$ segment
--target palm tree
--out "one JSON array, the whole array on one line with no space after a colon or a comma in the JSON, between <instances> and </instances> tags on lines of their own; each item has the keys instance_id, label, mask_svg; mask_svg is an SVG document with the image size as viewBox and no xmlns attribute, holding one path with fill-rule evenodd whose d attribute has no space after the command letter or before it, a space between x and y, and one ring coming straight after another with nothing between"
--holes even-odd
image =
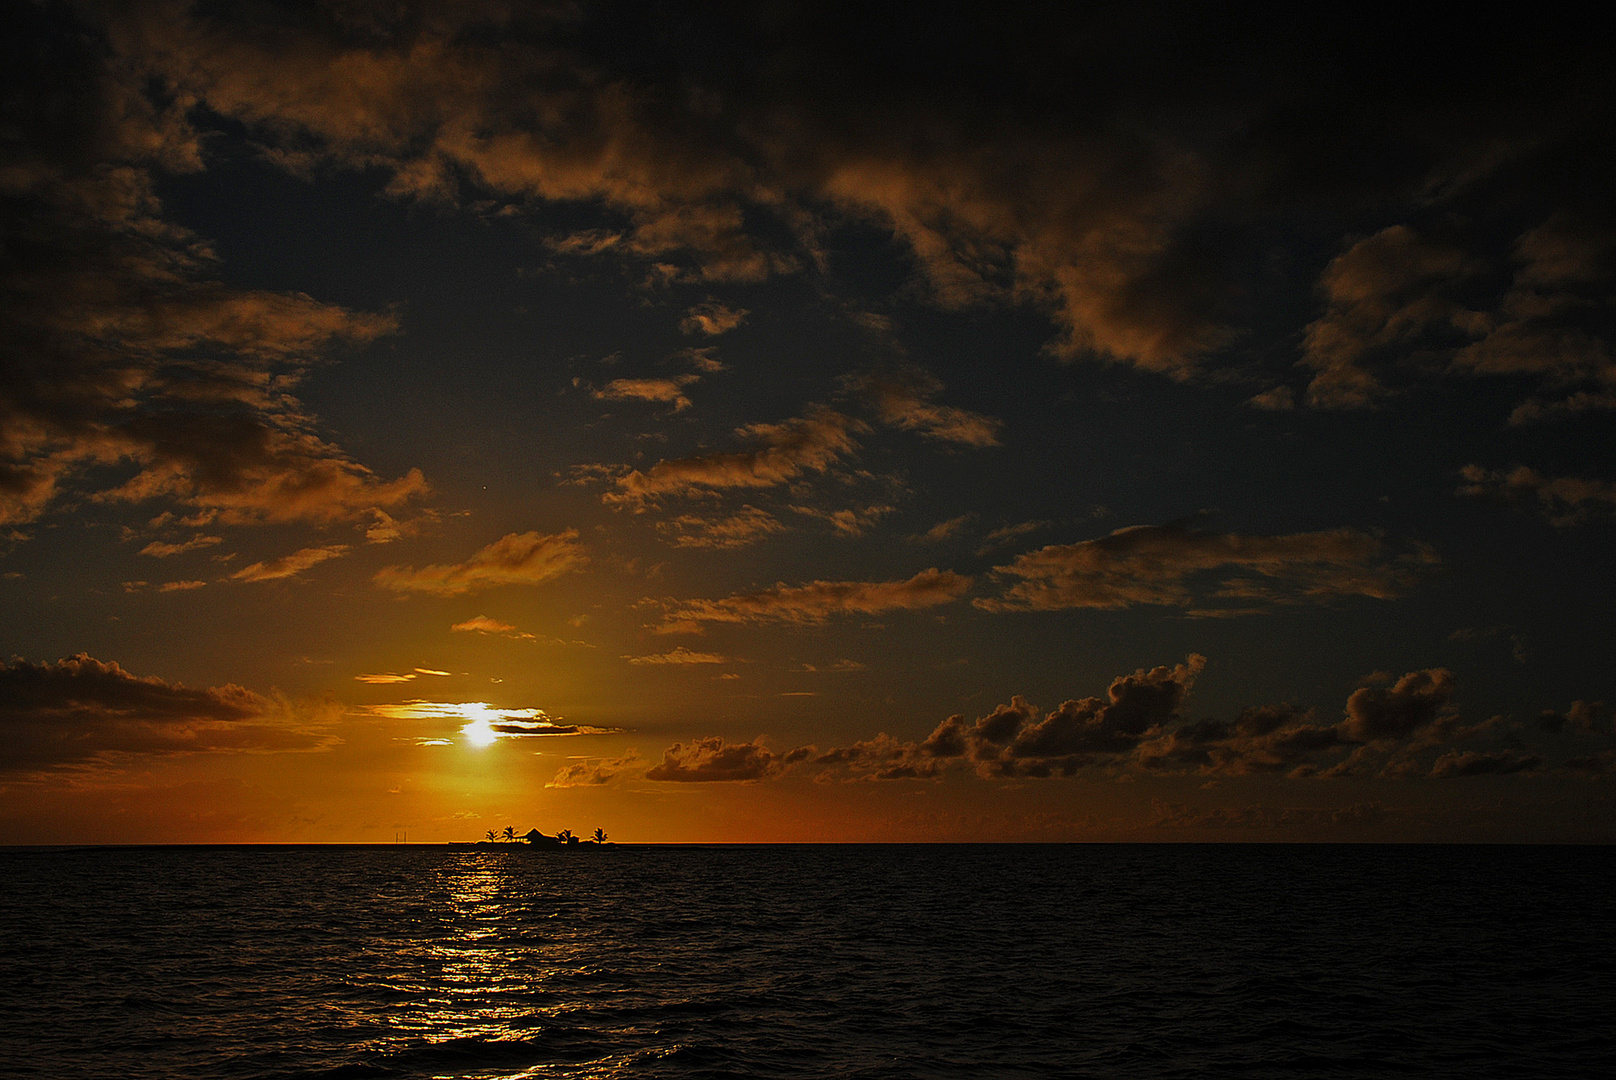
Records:
<instances>
[{"instance_id":1,"label":"palm tree","mask_svg":"<svg viewBox=\"0 0 1616 1080\"><path fill-rule=\"evenodd\" d=\"M603 829L598 828L594 831L593 838L596 843L606 843L607 835Z\"/></svg>"},{"instance_id":2,"label":"palm tree","mask_svg":"<svg viewBox=\"0 0 1616 1080\"><path fill-rule=\"evenodd\" d=\"M574 837L570 829L563 829L557 835L557 839L564 844L569 844L574 842Z\"/></svg>"},{"instance_id":3,"label":"palm tree","mask_svg":"<svg viewBox=\"0 0 1616 1080\"><path fill-rule=\"evenodd\" d=\"M498 834L495 830L491 829L486 832L486 837L489 842L493 842L497 840Z\"/></svg>"},{"instance_id":4,"label":"palm tree","mask_svg":"<svg viewBox=\"0 0 1616 1080\"><path fill-rule=\"evenodd\" d=\"M508 826L503 830L502 837L505 842L514 842L515 836L514 826Z\"/></svg>"}]
</instances>

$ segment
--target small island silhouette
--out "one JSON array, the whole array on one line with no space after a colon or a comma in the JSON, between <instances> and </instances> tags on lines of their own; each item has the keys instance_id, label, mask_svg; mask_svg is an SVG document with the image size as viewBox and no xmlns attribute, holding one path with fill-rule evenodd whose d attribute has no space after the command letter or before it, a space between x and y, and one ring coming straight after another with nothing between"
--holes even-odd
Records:
<instances>
[{"instance_id":1,"label":"small island silhouette","mask_svg":"<svg viewBox=\"0 0 1616 1080\"><path fill-rule=\"evenodd\" d=\"M608 840L606 832L598 827L590 838L581 838L568 829L561 830L553 836L545 834L535 828L524 834L517 835L514 826L508 826L502 831L488 830L484 839L475 842L474 847L514 845L541 848L579 848L612 847L617 846Z\"/></svg>"}]
</instances>

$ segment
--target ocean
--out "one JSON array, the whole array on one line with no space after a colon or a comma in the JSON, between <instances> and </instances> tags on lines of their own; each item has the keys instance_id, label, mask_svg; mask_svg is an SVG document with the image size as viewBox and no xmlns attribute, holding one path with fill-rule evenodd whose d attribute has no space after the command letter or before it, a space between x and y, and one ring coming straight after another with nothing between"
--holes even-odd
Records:
<instances>
[{"instance_id":1,"label":"ocean","mask_svg":"<svg viewBox=\"0 0 1616 1080\"><path fill-rule=\"evenodd\" d=\"M1616 1064L1616 849L1567 847L1022 845L624 846L568 851L402 845L8 849L0 856L0 1074L9 1077L364 1078L893 1077L1576 1077Z\"/></svg>"}]
</instances>

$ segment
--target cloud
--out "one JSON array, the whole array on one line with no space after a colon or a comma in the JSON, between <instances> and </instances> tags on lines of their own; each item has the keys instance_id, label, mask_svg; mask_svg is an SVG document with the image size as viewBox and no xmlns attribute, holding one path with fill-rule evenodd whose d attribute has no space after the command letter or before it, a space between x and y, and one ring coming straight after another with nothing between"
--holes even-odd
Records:
<instances>
[{"instance_id":1,"label":"cloud","mask_svg":"<svg viewBox=\"0 0 1616 1080\"><path fill-rule=\"evenodd\" d=\"M719 654L692 651L683 647L678 647L670 651L659 654L625 657L631 665L672 665L717 664L729 663L729 659Z\"/></svg>"},{"instance_id":2,"label":"cloud","mask_svg":"<svg viewBox=\"0 0 1616 1080\"><path fill-rule=\"evenodd\" d=\"M517 640L537 641L537 636L531 633L520 631L516 626L493 619L482 614L462 622L453 624L450 628L451 632L472 632L497 635Z\"/></svg>"},{"instance_id":3,"label":"cloud","mask_svg":"<svg viewBox=\"0 0 1616 1080\"><path fill-rule=\"evenodd\" d=\"M585 758L564 766L545 787L550 788L590 787L608 784L617 778L632 773L641 773L647 765L632 748L625 756L614 758Z\"/></svg>"},{"instance_id":4,"label":"cloud","mask_svg":"<svg viewBox=\"0 0 1616 1080\"><path fill-rule=\"evenodd\" d=\"M361 348L398 329L393 314L353 312L301 294L234 288L219 280L217 259L202 239L162 218L156 176L202 169L200 138L186 115L192 99L156 102L146 94L145 75L107 50L107 43L54 15L36 11L23 18L32 46L16 56L18 85L31 87L16 101L14 151L0 190L7 202L12 256L3 274L7 303L0 308L0 334L8 343L0 384L0 523L34 521L63 496L89 494L102 501L164 500L194 509L199 519L230 524L346 521L426 493L419 471L385 482L319 435L294 391L310 365L344 348Z\"/></svg>"},{"instance_id":5,"label":"cloud","mask_svg":"<svg viewBox=\"0 0 1616 1080\"><path fill-rule=\"evenodd\" d=\"M935 778L950 762L969 762L982 777L1031 777L1070 776L1101 760L1129 753L1175 720L1206 660L1193 654L1183 664L1145 669L1114 679L1104 696L1065 701L1060 707L1045 714L1019 695L970 724L959 714L943 720L923 742L901 742L886 734L820 755L816 762L833 769L844 769L865 780Z\"/></svg>"},{"instance_id":6,"label":"cloud","mask_svg":"<svg viewBox=\"0 0 1616 1080\"><path fill-rule=\"evenodd\" d=\"M1504 503L1535 502L1548 521L1558 526L1569 526L1584 520L1593 511L1616 512L1616 484L1606 481L1568 477L1547 477L1526 466L1517 466L1509 470L1490 470L1472 463L1460 471L1464 482L1458 490L1461 495Z\"/></svg>"},{"instance_id":7,"label":"cloud","mask_svg":"<svg viewBox=\"0 0 1616 1080\"><path fill-rule=\"evenodd\" d=\"M675 356L686 360L701 373L708 374L716 374L728 370L727 366L715 357L716 349L715 345L698 348L687 348L678 351Z\"/></svg>"},{"instance_id":8,"label":"cloud","mask_svg":"<svg viewBox=\"0 0 1616 1080\"><path fill-rule=\"evenodd\" d=\"M1538 726L1544 730L1557 734L1568 727L1572 730L1590 733L1610 734L1612 729L1610 711L1604 702L1592 702L1577 700L1563 713L1547 709L1539 715Z\"/></svg>"},{"instance_id":9,"label":"cloud","mask_svg":"<svg viewBox=\"0 0 1616 1080\"><path fill-rule=\"evenodd\" d=\"M931 400L944 389L943 384L933 376L919 368L910 368L902 371L851 379L850 388L867 396L874 406L880 423L903 430L915 431L931 439L979 448L999 445L997 434L1003 422L996 418L951 406L940 405Z\"/></svg>"},{"instance_id":10,"label":"cloud","mask_svg":"<svg viewBox=\"0 0 1616 1080\"><path fill-rule=\"evenodd\" d=\"M772 515L751 505L744 505L740 511L726 517L706 518L694 515L682 515L657 522L655 527L676 547L716 549L732 549L750 545L769 535L786 531L787 527Z\"/></svg>"},{"instance_id":11,"label":"cloud","mask_svg":"<svg viewBox=\"0 0 1616 1080\"><path fill-rule=\"evenodd\" d=\"M1517 237L1513 249L1516 275L1494 311L1488 314L1481 328L1485 335L1453 356L1453 369L1471 374L1534 379L1538 395L1519 405L1510 415L1511 424L1523 424L1562 415L1616 407L1616 371L1607 336L1611 285L1616 282L1616 228L1607 209L1559 208L1542 223Z\"/></svg>"},{"instance_id":12,"label":"cloud","mask_svg":"<svg viewBox=\"0 0 1616 1080\"><path fill-rule=\"evenodd\" d=\"M0 728L5 734L6 750L0 771L17 774L112 764L138 754L162 756L185 753L302 750L322 745L322 736L286 721L283 706L234 684L198 689L158 678L136 676L113 662L103 662L81 653L63 660L37 663L18 658L0 666Z\"/></svg>"},{"instance_id":13,"label":"cloud","mask_svg":"<svg viewBox=\"0 0 1616 1080\"><path fill-rule=\"evenodd\" d=\"M154 541L142 548L139 554L156 558L165 558L222 543L223 537L198 534L188 541L176 544Z\"/></svg>"},{"instance_id":14,"label":"cloud","mask_svg":"<svg viewBox=\"0 0 1616 1080\"><path fill-rule=\"evenodd\" d=\"M1506 749L1494 752L1462 751L1450 750L1436 760L1430 774L1433 778L1464 777L1483 775L1506 775L1537 770L1542 764L1542 758L1516 750Z\"/></svg>"},{"instance_id":15,"label":"cloud","mask_svg":"<svg viewBox=\"0 0 1616 1080\"><path fill-rule=\"evenodd\" d=\"M286 556L266 562L254 563L230 575L231 579L248 582L256 582L282 579L294 576L317 564L346 554L350 546L343 544L333 544L316 547L305 548Z\"/></svg>"},{"instance_id":16,"label":"cloud","mask_svg":"<svg viewBox=\"0 0 1616 1080\"><path fill-rule=\"evenodd\" d=\"M249 131L268 159L305 176L326 165L377 171L396 197L507 208L558 203L589 208L599 218L549 242L558 256L634 262L652 287L672 281L754 281L829 261L827 236L849 226L878 229L901 247L919 287L938 305L1025 304L1049 314L1057 356L1118 362L1184 379L1218 363L1255 286L1282 289L1249 267L1273 264L1274 237L1305 216L1311 239L1290 245L1312 260L1313 236L1343 238L1307 354L1318 402L1336 408L1378 398L1393 352L1438 329L1477 248L1509 245L1487 213L1507 182L1515 212L1539 219L1513 246L1518 292L1565 303L1607 260L1586 243L1600 216L1588 210L1610 175L1604 59L1596 42L1570 42L1552 25L1466 26L1465 46L1417 32L1388 43L1333 19L1250 28L1233 39L1213 10L1126 23L1087 6L945 20L919 34L874 12L852 33L844 11L803 4L758 17L697 9L651 39L704 42L705 49L624 55L612 8L492 3L433 10L190 8L144 3L81 11L104 58L82 46L66 62L46 52L25 75L90 109L34 109L39 142L63 143L58 116L88 116L73 148L91 162L156 159L172 170L201 168L200 138L189 117L220 117ZM919 60L898 78L869 43L900 35ZM1501 309L1477 333L1503 353L1503 326L1533 321ZM1401 233L1349 237L1368 211ZM145 205L152 200L102 193L94 206ZM764 66L713 62L715 56L766 57ZM1464 236L1432 238L1431 219Z\"/></svg>"},{"instance_id":17,"label":"cloud","mask_svg":"<svg viewBox=\"0 0 1616 1080\"><path fill-rule=\"evenodd\" d=\"M1359 242L1330 262L1319 282L1327 304L1327 313L1307 328L1301 364L1316 370L1307 392L1308 403L1316 407L1347 408L1372 406L1388 392L1375 371L1376 364L1403 357L1411 345L1433 338L1448 346L1474 322L1471 314L1451 296L1454 287L1479 271L1458 248L1420 237L1406 225L1395 225Z\"/></svg>"},{"instance_id":18,"label":"cloud","mask_svg":"<svg viewBox=\"0 0 1616 1080\"><path fill-rule=\"evenodd\" d=\"M691 408L691 402L683 393L682 388L699 380L699 376L687 374L669 378L616 379L609 383L605 388L593 391L595 397L604 400L638 400L650 402L671 404L676 412Z\"/></svg>"},{"instance_id":19,"label":"cloud","mask_svg":"<svg viewBox=\"0 0 1616 1080\"><path fill-rule=\"evenodd\" d=\"M1399 223L1357 243L1330 263L1320 280L1328 312L1308 327L1302 364L1317 371L1306 393L1314 407L1348 408L1372 405L1392 391L1386 379L1395 372L1401 380L1443 373L1534 380L1539 394L1515 408L1509 420L1517 425L1561 414L1616 407L1616 366L1598 322L1608 307L1616 234L1607 216L1562 209L1516 238L1512 253L1517 269L1510 286L1495 298L1476 292L1487 265L1453 242L1423 236Z\"/></svg>"},{"instance_id":20,"label":"cloud","mask_svg":"<svg viewBox=\"0 0 1616 1080\"><path fill-rule=\"evenodd\" d=\"M858 448L853 436L867 429L862 422L826 407L814 407L805 415L774 424L757 424L739 429L737 435L756 444L754 448L659 462L644 472L635 469L615 479L616 490L603 496L606 503L638 505L657 498L739 488L762 488L776 486L810 472L823 471Z\"/></svg>"},{"instance_id":21,"label":"cloud","mask_svg":"<svg viewBox=\"0 0 1616 1080\"><path fill-rule=\"evenodd\" d=\"M756 593L736 595L721 600L688 600L671 609L657 632L700 632L701 624L711 622L725 623L778 622L801 624L818 623L834 615L873 614L897 610L917 610L953 602L970 586L970 579L951 571L930 568L902 581L858 582L815 581L798 587L781 584Z\"/></svg>"},{"instance_id":22,"label":"cloud","mask_svg":"<svg viewBox=\"0 0 1616 1080\"><path fill-rule=\"evenodd\" d=\"M835 661L828 665L822 666L805 663L800 667L803 672L817 673L821 672L832 673L842 673L867 670L867 665L857 661L843 658Z\"/></svg>"},{"instance_id":23,"label":"cloud","mask_svg":"<svg viewBox=\"0 0 1616 1080\"><path fill-rule=\"evenodd\" d=\"M576 530L569 529L557 534L542 534L535 531L509 534L481 549L463 563L430 565L419 569L390 566L378 571L374 580L383 587L400 591L419 591L441 596L453 596L500 585L535 585L581 567L587 560Z\"/></svg>"},{"instance_id":24,"label":"cloud","mask_svg":"<svg viewBox=\"0 0 1616 1080\"><path fill-rule=\"evenodd\" d=\"M730 743L719 737L707 737L673 745L664 752L663 760L645 773L647 780L671 782L748 782L778 777L788 766L806 758L811 748L800 748L783 755L776 755L758 740L745 743Z\"/></svg>"},{"instance_id":25,"label":"cloud","mask_svg":"<svg viewBox=\"0 0 1616 1080\"><path fill-rule=\"evenodd\" d=\"M1502 716L1467 725L1453 704L1454 678L1445 668L1422 669L1356 689L1347 700L1341 721L1321 722L1313 709L1285 703L1247 707L1231 720L1183 718L1184 705L1206 662L1195 654L1180 665L1142 669L1113 681L1105 696L1070 700L1046 714L1019 695L972 722L960 715L947 717L924 740L904 741L884 733L817 755L823 776L842 774L857 780L932 779L953 767L970 768L983 779L1069 777L1100 768L1119 778L1142 775L1266 776L1321 779L1370 775L1394 780L1443 779L1482 775L1537 774L1556 767L1522 742L1532 729L1557 735L1565 731L1583 747L1592 739L1597 749L1563 759L1561 768L1596 776L1612 770L1611 729L1602 706L1578 701L1565 715L1548 711L1531 727Z\"/></svg>"},{"instance_id":26,"label":"cloud","mask_svg":"<svg viewBox=\"0 0 1616 1080\"><path fill-rule=\"evenodd\" d=\"M838 534L850 537L861 536L884 517L895 511L895 507L884 505L870 505L861 510L847 509L832 511L824 511L804 506L791 506L794 512L829 522Z\"/></svg>"},{"instance_id":27,"label":"cloud","mask_svg":"<svg viewBox=\"0 0 1616 1080\"><path fill-rule=\"evenodd\" d=\"M410 672L404 673L376 673L360 674L353 677L358 681L371 685L392 685L412 681L423 675L442 677L450 676L452 672L417 667Z\"/></svg>"},{"instance_id":28,"label":"cloud","mask_svg":"<svg viewBox=\"0 0 1616 1080\"><path fill-rule=\"evenodd\" d=\"M1405 738L1415 730L1431 723L1447 709L1453 690L1454 680L1450 671L1439 668L1407 673L1390 688L1371 686L1361 687L1349 697L1346 708L1347 718L1341 728L1343 736L1351 741L1362 742Z\"/></svg>"},{"instance_id":29,"label":"cloud","mask_svg":"<svg viewBox=\"0 0 1616 1080\"><path fill-rule=\"evenodd\" d=\"M370 509L371 522L363 527L367 543L374 544L390 543L403 538L417 535L425 525L439 521L439 513L429 508L406 520L399 520L378 507Z\"/></svg>"},{"instance_id":30,"label":"cloud","mask_svg":"<svg viewBox=\"0 0 1616 1080\"><path fill-rule=\"evenodd\" d=\"M985 536L985 543L975 551L978 556L986 555L995 548L1019 537L1048 527L1050 522L1034 520L1009 525L993 530Z\"/></svg>"},{"instance_id":31,"label":"cloud","mask_svg":"<svg viewBox=\"0 0 1616 1080\"><path fill-rule=\"evenodd\" d=\"M956 536L975 520L977 515L972 511L957 517L940 522L915 538L918 542L927 543L939 543Z\"/></svg>"},{"instance_id":32,"label":"cloud","mask_svg":"<svg viewBox=\"0 0 1616 1080\"><path fill-rule=\"evenodd\" d=\"M612 729L565 723L540 708L502 708L483 702L439 702L417 699L409 701L366 706L357 711L364 714L394 720L416 722L424 733L418 740L424 744L443 745L446 737L456 731L475 745L487 745L499 739L587 735L609 733Z\"/></svg>"},{"instance_id":33,"label":"cloud","mask_svg":"<svg viewBox=\"0 0 1616 1080\"><path fill-rule=\"evenodd\" d=\"M479 615L459 623L453 624L450 628L452 632L472 632L500 634L507 634L513 632L517 629L514 625L498 621L483 615Z\"/></svg>"},{"instance_id":34,"label":"cloud","mask_svg":"<svg viewBox=\"0 0 1616 1080\"><path fill-rule=\"evenodd\" d=\"M745 309L730 308L710 299L692 307L680 324L680 329L687 334L700 333L709 336L717 336L734 329L744 321L748 313Z\"/></svg>"},{"instance_id":35,"label":"cloud","mask_svg":"<svg viewBox=\"0 0 1616 1080\"><path fill-rule=\"evenodd\" d=\"M1317 532L1270 536L1208 533L1175 525L1126 527L1099 539L1068 545L1050 545L994 569L995 576L1016 580L997 598L977 598L975 605L987 611L1052 610L1071 608L1121 609L1141 604L1185 607L1200 604L1199 614L1217 614L1231 601L1244 605L1313 602L1341 596L1396 597L1412 582L1416 567L1435 558L1424 551L1412 558L1392 559L1382 541L1366 532L1344 528Z\"/></svg>"}]
</instances>

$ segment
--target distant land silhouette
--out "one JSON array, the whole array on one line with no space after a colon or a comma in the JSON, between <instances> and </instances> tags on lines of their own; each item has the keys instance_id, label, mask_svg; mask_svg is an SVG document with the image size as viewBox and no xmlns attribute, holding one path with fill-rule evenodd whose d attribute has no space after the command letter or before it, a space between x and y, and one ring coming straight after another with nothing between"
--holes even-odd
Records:
<instances>
[{"instance_id":1,"label":"distant land silhouette","mask_svg":"<svg viewBox=\"0 0 1616 1080\"><path fill-rule=\"evenodd\" d=\"M513 826L508 826L502 831L488 830L484 839L460 846L485 847L510 845L550 849L612 847L616 845L608 840L606 832L598 827L590 838L581 838L568 829L563 829L553 836L545 834L534 828L523 834L518 835Z\"/></svg>"}]
</instances>

